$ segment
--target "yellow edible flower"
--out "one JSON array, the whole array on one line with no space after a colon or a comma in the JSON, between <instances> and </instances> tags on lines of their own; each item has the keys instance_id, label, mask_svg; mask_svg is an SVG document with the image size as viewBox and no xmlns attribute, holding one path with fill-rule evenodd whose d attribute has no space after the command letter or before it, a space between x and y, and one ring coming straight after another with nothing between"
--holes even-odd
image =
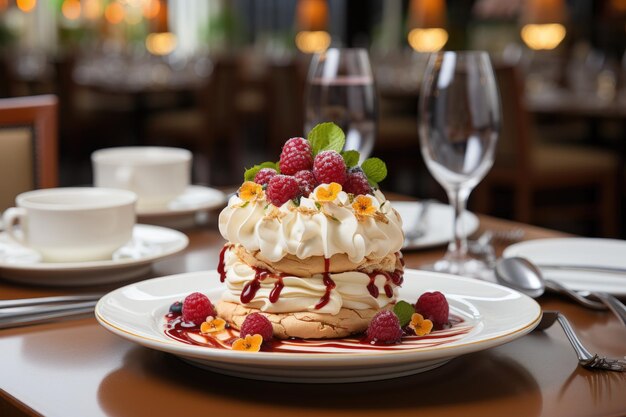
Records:
<instances>
[{"instance_id":1,"label":"yellow edible flower","mask_svg":"<svg viewBox=\"0 0 626 417\"><path fill-rule=\"evenodd\" d=\"M376 212L376 208L372 204L371 198L363 195L358 195L353 202L352 206L355 212L360 215L371 215Z\"/></svg>"},{"instance_id":2,"label":"yellow edible flower","mask_svg":"<svg viewBox=\"0 0 626 417\"><path fill-rule=\"evenodd\" d=\"M411 321L409 327L414 330L415 334L418 336L424 336L430 333L433 327L432 320L424 319L422 315L418 313L414 313L411 317Z\"/></svg>"},{"instance_id":3,"label":"yellow edible flower","mask_svg":"<svg viewBox=\"0 0 626 417\"><path fill-rule=\"evenodd\" d=\"M261 185L255 183L251 181L247 181L242 184L239 190L239 196L242 200L250 202L250 201L254 201L263 197L264 192Z\"/></svg>"},{"instance_id":4,"label":"yellow edible flower","mask_svg":"<svg viewBox=\"0 0 626 417\"><path fill-rule=\"evenodd\" d=\"M261 345L263 341L263 337L257 333L253 335L247 335L245 339L239 338L234 341L232 345L232 350L243 351L256 352L260 351Z\"/></svg>"},{"instance_id":5,"label":"yellow edible flower","mask_svg":"<svg viewBox=\"0 0 626 417\"><path fill-rule=\"evenodd\" d=\"M200 329L201 333L211 333L223 331L225 328L226 323L224 319L218 318L208 317L206 321L202 323Z\"/></svg>"},{"instance_id":6,"label":"yellow edible flower","mask_svg":"<svg viewBox=\"0 0 626 417\"><path fill-rule=\"evenodd\" d=\"M329 202L334 201L337 197L340 191L342 191L342 187L339 183L332 182L326 186L320 186L316 189L315 194L317 201L324 202Z\"/></svg>"}]
</instances>

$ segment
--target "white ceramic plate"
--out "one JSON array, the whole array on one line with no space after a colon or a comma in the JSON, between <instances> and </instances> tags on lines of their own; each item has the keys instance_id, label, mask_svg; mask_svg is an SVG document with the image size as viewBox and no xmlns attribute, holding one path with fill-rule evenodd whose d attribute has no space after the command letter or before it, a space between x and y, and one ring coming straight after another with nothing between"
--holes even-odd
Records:
<instances>
[{"instance_id":1,"label":"white ceramic plate","mask_svg":"<svg viewBox=\"0 0 626 417\"><path fill-rule=\"evenodd\" d=\"M200 291L217 301L223 289L216 271L211 271L182 274L148 280L122 287L104 296L98 303L95 310L96 318L108 330L124 338L150 348L174 354L193 364L219 373L254 379L289 382L318 383L351 382L386 379L414 374L435 368L458 356L496 346L513 340L531 331L539 322L542 310L535 301L513 290L483 281L425 271L407 270L403 286L400 290L400 298L413 301L424 291L441 290L449 300L452 313L463 318L470 331L437 346L408 347L400 345L398 349L346 352L338 353L331 348L320 353L244 352L190 345L168 338L164 332L164 316L172 302L182 299L191 292Z\"/></svg>"},{"instance_id":2,"label":"white ceramic plate","mask_svg":"<svg viewBox=\"0 0 626 417\"><path fill-rule=\"evenodd\" d=\"M507 257L520 256L528 259L535 264L571 265L605 267L626 269L626 241L622 240L591 238L556 238L554 239L542 239L520 242L506 248L502 256ZM602 291L611 293L615 295L626 296L626 274L597 272L592 271L541 269L545 277L559 282L575 290Z\"/></svg>"},{"instance_id":3,"label":"white ceramic plate","mask_svg":"<svg viewBox=\"0 0 626 417\"><path fill-rule=\"evenodd\" d=\"M453 236L453 227L452 223L454 214L453 209L450 205L439 203L431 203L431 206L426 216L426 231L423 236L408 243L403 249L415 249L426 248L446 244L452 240ZM402 218L403 222L403 229L405 233L412 228L415 224L422 208L422 204L418 202L396 201L392 201L392 206L398 211ZM474 214L467 211L460 217L464 224L465 234L467 236L475 232L479 226L479 218Z\"/></svg>"},{"instance_id":4,"label":"white ceramic plate","mask_svg":"<svg viewBox=\"0 0 626 417\"><path fill-rule=\"evenodd\" d=\"M224 193L215 189L203 186L195 185L191 185L186 189L185 193L175 199L163 207L159 207L140 209L137 213L138 217L147 219L153 217L176 216L191 214L198 211L214 209L223 206L226 202L226 198Z\"/></svg>"},{"instance_id":5,"label":"white ceramic plate","mask_svg":"<svg viewBox=\"0 0 626 417\"><path fill-rule=\"evenodd\" d=\"M114 253L111 260L82 262L60 263L42 262L39 254L33 250L25 248L15 243L4 233L0 233L0 276L12 281L30 284L62 286L86 286L125 281L148 273L153 262L181 251L188 246L188 238L183 233L162 227L138 224L134 227L132 240Z\"/></svg>"}]
</instances>

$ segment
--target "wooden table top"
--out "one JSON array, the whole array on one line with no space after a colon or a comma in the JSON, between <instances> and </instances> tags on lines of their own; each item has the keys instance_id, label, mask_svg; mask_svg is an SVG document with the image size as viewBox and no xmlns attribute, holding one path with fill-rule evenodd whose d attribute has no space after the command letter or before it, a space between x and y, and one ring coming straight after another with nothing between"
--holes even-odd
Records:
<instances>
[{"instance_id":1,"label":"wooden table top","mask_svg":"<svg viewBox=\"0 0 626 417\"><path fill-rule=\"evenodd\" d=\"M553 326L545 332L535 332L502 346L459 357L435 370L408 377L368 383L307 385L263 382L224 376L196 368L171 355L141 347L108 332L93 317L0 331L0 417L45 415L51 417L144 416L186 416L203 415L226 416L363 416L383 414L387 416L496 416L511 415L534 416L613 416L626 414L626 374L587 370L578 366L575 354L559 326ZM562 311L571 320L583 342L590 350L614 357L621 357L626 351L626 330L610 313L586 310L559 298L547 297L540 301L543 307ZM191 241L187 251L154 264L153 276L215 268L223 240L213 225L186 231ZM114 287L74 289L27 287L0 280L0 299L6 299L108 290ZM524 227L526 239L563 236L556 232L480 216L481 229L505 230L514 227ZM407 267L417 267L442 256L444 248L404 252Z\"/></svg>"}]
</instances>

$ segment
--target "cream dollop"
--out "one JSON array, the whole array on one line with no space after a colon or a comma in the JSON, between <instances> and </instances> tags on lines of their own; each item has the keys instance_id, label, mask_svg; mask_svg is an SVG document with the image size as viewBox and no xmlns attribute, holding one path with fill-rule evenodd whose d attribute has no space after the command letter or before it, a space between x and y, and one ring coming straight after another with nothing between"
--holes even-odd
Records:
<instances>
[{"instance_id":1,"label":"cream dollop","mask_svg":"<svg viewBox=\"0 0 626 417\"><path fill-rule=\"evenodd\" d=\"M371 295L367 287L370 282L370 277L365 273L354 271L339 273L329 275L336 285L330 292L330 297L328 303L319 309L315 308L327 290L321 274L308 278L302 278L291 276L281 277L284 286L277 301L273 303L270 300L270 293L274 288L277 278L268 277L260 281L260 288L250 302L244 305L270 313L283 313L307 311L329 314L337 314L342 307L356 310L371 309L380 309L396 301L397 293L397 287L382 274L376 275L373 283L378 289L379 294L376 298ZM229 248L225 253L224 260L227 290L222 294L222 300L235 303L241 304L240 297L245 285L254 279L256 271L244 262ZM387 284L393 289L393 297L387 297L384 288Z\"/></svg>"},{"instance_id":2,"label":"cream dollop","mask_svg":"<svg viewBox=\"0 0 626 417\"><path fill-rule=\"evenodd\" d=\"M315 200L315 192L308 197L302 197L298 207L291 200L279 207L275 207L262 198L252 201L244 201L236 195L230 198L227 207L222 210L219 217L219 229L223 237L231 243L241 244L244 248L251 252L259 251L268 261L277 262L288 254L294 255L301 259L316 256L330 257L336 254L346 254L351 262L360 263L366 257L382 258L401 249L403 242L402 221L399 215L380 191L375 191L373 196L367 195L376 214L369 213L365 215L360 214L353 208L348 194L341 191L333 201L328 202Z\"/></svg>"}]
</instances>

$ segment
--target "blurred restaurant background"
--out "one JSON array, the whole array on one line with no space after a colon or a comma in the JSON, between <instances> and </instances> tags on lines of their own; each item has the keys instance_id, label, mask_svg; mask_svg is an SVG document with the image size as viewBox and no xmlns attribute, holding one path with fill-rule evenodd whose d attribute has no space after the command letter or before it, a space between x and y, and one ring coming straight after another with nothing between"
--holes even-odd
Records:
<instances>
[{"instance_id":1,"label":"blurred restaurant background","mask_svg":"<svg viewBox=\"0 0 626 417\"><path fill-rule=\"evenodd\" d=\"M626 237L623 214L626 189L626 0L109 0L0 0L0 98L53 94L59 99L59 186L92 184L90 154L98 148L133 145L181 146L194 152L193 183L224 187L240 184L244 168L265 160L277 160L282 143L290 137L305 135L305 87L311 56L330 47L360 47L368 51L374 75L377 101L374 155L386 161L390 173L382 189L421 198L436 198L446 202L445 194L426 169L420 153L417 126L418 98L428 52L440 50L487 50L491 55L501 94L503 121L495 165L470 198L470 210L589 236Z\"/></svg>"}]
</instances>

